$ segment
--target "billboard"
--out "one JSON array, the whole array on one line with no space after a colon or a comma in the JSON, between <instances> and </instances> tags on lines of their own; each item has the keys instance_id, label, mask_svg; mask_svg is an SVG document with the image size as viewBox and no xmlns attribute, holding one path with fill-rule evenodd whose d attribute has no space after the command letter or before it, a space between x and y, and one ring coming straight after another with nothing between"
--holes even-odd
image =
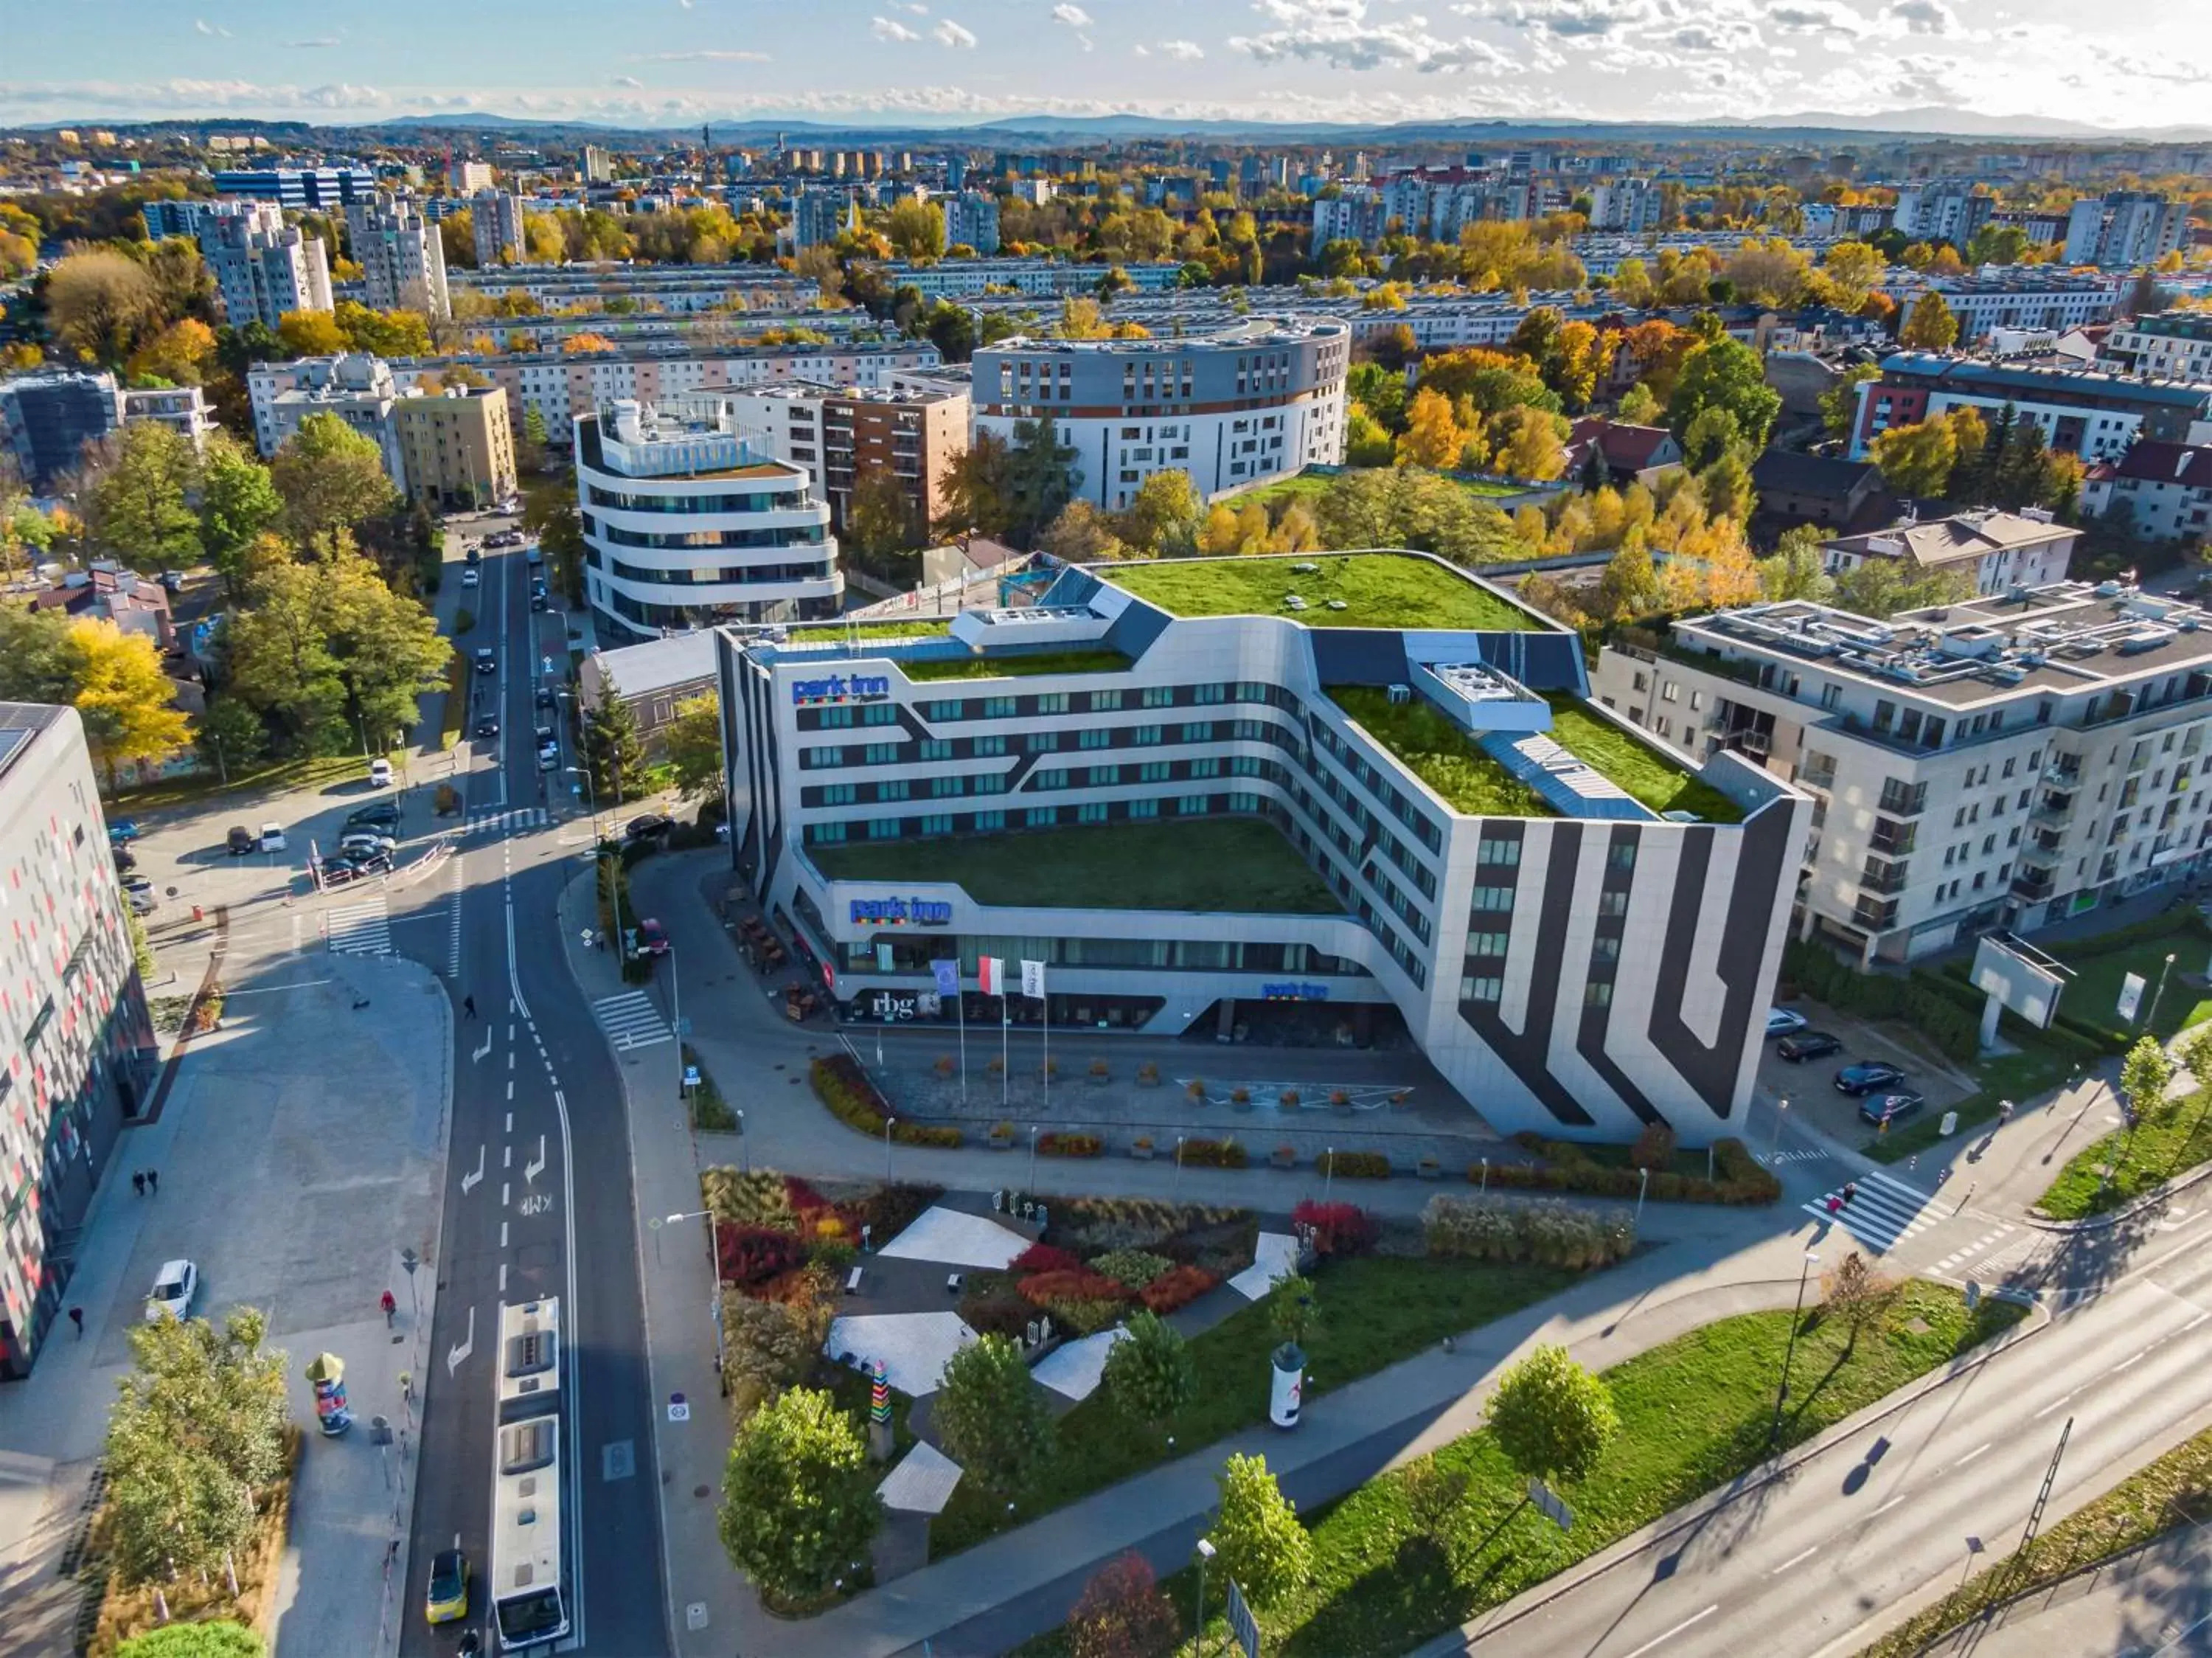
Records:
<instances>
[{"instance_id":1,"label":"billboard","mask_svg":"<svg viewBox=\"0 0 2212 1658\"><path fill-rule=\"evenodd\" d=\"M2010 934L1993 932L1978 939L1971 978L1975 987L1992 997L2001 1005L2039 1028L2047 1028L2057 1012L2060 996L2072 972L2050 955ZM1984 1027L1985 1033L1994 1033L1994 1023Z\"/></svg>"}]
</instances>

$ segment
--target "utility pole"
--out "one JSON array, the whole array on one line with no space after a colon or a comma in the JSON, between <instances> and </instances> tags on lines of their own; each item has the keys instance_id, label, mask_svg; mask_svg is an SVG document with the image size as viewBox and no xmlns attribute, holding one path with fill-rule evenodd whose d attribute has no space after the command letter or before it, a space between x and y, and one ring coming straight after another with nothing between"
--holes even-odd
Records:
<instances>
[{"instance_id":1,"label":"utility pole","mask_svg":"<svg viewBox=\"0 0 2212 1658\"><path fill-rule=\"evenodd\" d=\"M1804 1253L1799 1284L1789 1336L1770 1431L1769 1454L1772 1454L1780 1448L1783 1413L1787 1395L1790 1370L1794 1356L1794 1345L1801 1320L1805 1287L1810 1267L1818 1262L1819 1255L1809 1250Z\"/></svg>"}]
</instances>

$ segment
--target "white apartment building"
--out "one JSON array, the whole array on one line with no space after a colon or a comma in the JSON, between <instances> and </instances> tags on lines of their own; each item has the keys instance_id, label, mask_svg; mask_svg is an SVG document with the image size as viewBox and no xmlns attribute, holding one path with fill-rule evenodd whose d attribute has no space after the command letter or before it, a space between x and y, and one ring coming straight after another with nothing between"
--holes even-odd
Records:
<instances>
[{"instance_id":1,"label":"white apartment building","mask_svg":"<svg viewBox=\"0 0 2212 1658\"><path fill-rule=\"evenodd\" d=\"M1649 180L1626 179L1592 184L1588 192L1591 199L1589 229L1599 232L1638 235L1658 229L1663 205L1661 190Z\"/></svg>"},{"instance_id":2,"label":"white apartment building","mask_svg":"<svg viewBox=\"0 0 2212 1658\"><path fill-rule=\"evenodd\" d=\"M363 268L368 305L376 309L408 309L437 319L451 315L441 238L438 228L406 199L380 197L374 202L349 202L345 211L352 256Z\"/></svg>"},{"instance_id":3,"label":"white apartment building","mask_svg":"<svg viewBox=\"0 0 2212 1658\"><path fill-rule=\"evenodd\" d=\"M602 637L631 643L720 621L775 622L836 616L845 584L829 527L830 509L805 468L775 459L761 435L740 424L728 398L679 394L655 405L621 397L599 405L575 419L574 446L585 550L586 596Z\"/></svg>"},{"instance_id":4,"label":"white apartment building","mask_svg":"<svg viewBox=\"0 0 2212 1658\"><path fill-rule=\"evenodd\" d=\"M1340 464L1345 447L1344 393L1352 332L1341 322L1296 316L1253 317L1180 338L1077 341L1016 337L976 350L972 362L973 429L1011 442L1018 426L1050 417L1080 476L1077 493L1106 510L1125 509L1148 476L1163 470L1185 471L1203 497L1315 464Z\"/></svg>"},{"instance_id":5,"label":"white apartment building","mask_svg":"<svg viewBox=\"0 0 2212 1658\"><path fill-rule=\"evenodd\" d=\"M1630 721L1696 756L1734 749L1813 795L1815 804L1803 848L1798 930L1848 942L1866 961L1911 960L1995 927L2024 932L2198 872L2212 863L2212 816L2199 773L2212 731L2212 613L2120 584L2064 582L1878 621L1802 600L1765 604L1676 621L1662 649L1608 644L1594 677L1599 699Z\"/></svg>"},{"instance_id":6,"label":"white apartment building","mask_svg":"<svg viewBox=\"0 0 2212 1658\"><path fill-rule=\"evenodd\" d=\"M2096 364L2118 373L2212 385L2212 316L2202 312L2171 311L2126 319L2115 323L2097 351Z\"/></svg>"},{"instance_id":7,"label":"white apartment building","mask_svg":"<svg viewBox=\"0 0 2212 1658\"><path fill-rule=\"evenodd\" d=\"M458 196L471 196L492 189L494 183L494 170L490 163L480 160L456 158L448 166L447 175L448 188Z\"/></svg>"},{"instance_id":8,"label":"white apartment building","mask_svg":"<svg viewBox=\"0 0 2212 1658\"><path fill-rule=\"evenodd\" d=\"M238 200L207 204L198 217L198 245L221 296L227 320L235 328L257 320L274 331L283 315L289 312L332 310L333 300L325 247L322 241L284 222L283 208L272 201Z\"/></svg>"},{"instance_id":9,"label":"white apartment building","mask_svg":"<svg viewBox=\"0 0 2212 1658\"><path fill-rule=\"evenodd\" d=\"M1093 293L1113 265L1024 258L947 259L921 266L896 259L884 265L884 277L893 289L912 285L926 298L963 298L983 295L987 290L1011 290L1030 296L1050 296ZM1176 261L1133 263L1120 267L1139 292L1153 292L1177 286L1183 267Z\"/></svg>"},{"instance_id":10,"label":"white apartment building","mask_svg":"<svg viewBox=\"0 0 2212 1658\"><path fill-rule=\"evenodd\" d=\"M2189 204L2152 192L2116 190L2099 198L2084 198L2074 202L2068 216L2063 258L2068 264L2127 268L2149 265L2179 247L2186 228Z\"/></svg>"},{"instance_id":11,"label":"white apartment building","mask_svg":"<svg viewBox=\"0 0 2212 1658\"><path fill-rule=\"evenodd\" d=\"M2116 304L2112 284L2107 279L2033 267L1986 267L1972 277L1929 277L1901 266L1892 268L1877 286L1906 314L1923 293L1941 293L1958 322L1960 345L1978 344L1998 329L2062 332L2110 320Z\"/></svg>"},{"instance_id":12,"label":"white apartment building","mask_svg":"<svg viewBox=\"0 0 2212 1658\"><path fill-rule=\"evenodd\" d=\"M749 310L811 308L819 301L819 285L811 279L796 278L774 266L740 264L690 266L593 262L568 265L514 265L448 271L448 290L453 294L473 293L495 301L515 293L526 296L548 311L583 306L599 311L611 300L627 300L640 311L681 313L709 311L739 305Z\"/></svg>"},{"instance_id":13,"label":"white apartment building","mask_svg":"<svg viewBox=\"0 0 2212 1658\"><path fill-rule=\"evenodd\" d=\"M401 393L389 364L372 356L353 352L332 357L302 359L292 364L270 365L299 371L280 387L272 382L265 396L252 391L258 443L264 458L271 457L306 418L317 413L335 415L355 430L379 443L387 475L404 490L406 476L400 443L394 427L393 411Z\"/></svg>"},{"instance_id":14,"label":"white apartment building","mask_svg":"<svg viewBox=\"0 0 2212 1658\"><path fill-rule=\"evenodd\" d=\"M144 421L167 425L187 439L197 451L204 451L206 437L219 424L199 386L123 389L121 395L125 423Z\"/></svg>"},{"instance_id":15,"label":"white apartment building","mask_svg":"<svg viewBox=\"0 0 2212 1658\"><path fill-rule=\"evenodd\" d=\"M2212 448L2144 440L2135 443L2119 461L2096 463L2085 474L2081 496L2082 511L2099 519L2124 515L2131 534L2154 541L2203 540L2212 533Z\"/></svg>"},{"instance_id":16,"label":"white apartment building","mask_svg":"<svg viewBox=\"0 0 2212 1658\"><path fill-rule=\"evenodd\" d=\"M1944 180L1903 186L1899 190L1892 222L1894 229L1913 240L1929 242L1944 241L1962 251L1996 209L1996 198L1964 180Z\"/></svg>"},{"instance_id":17,"label":"white apartment building","mask_svg":"<svg viewBox=\"0 0 2212 1658\"><path fill-rule=\"evenodd\" d=\"M1964 570L1972 576L1977 593L1985 597L2017 588L2041 588L2066 579L2081 530L2056 521L2049 510L2032 507L2016 513L1996 509L1979 509L1938 519L1907 520L1881 532L1835 538L1822 544L1823 568L1831 576L1843 575L1874 560L1888 560L1899 566L1899 578L1908 583L1940 570Z\"/></svg>"},{"instance_id":18,"label":"white apartment building","mask_svg":"<svg viewBox=\"0 0 2212 1658\"><path fill-rule=\"evenodd\" d=\"M946 247L963 245L973 247L977 254L988 257L998 253L1000 245L1000 213L996 198L986 192L961 191L943 197L940 203L946 219Z\"/></svg>"},{"instance_id":19,"label":"white apartment building","mask_svg":"<svg viewBox=\"0 0 2212 1658\"><path fill-rule=\"evenodd\" d=\"M479 267L489 267L520 260L526 252L521 197L513 193L484 187L473 194L470 202L475 253Z\"/></svg>"}]
</instances>

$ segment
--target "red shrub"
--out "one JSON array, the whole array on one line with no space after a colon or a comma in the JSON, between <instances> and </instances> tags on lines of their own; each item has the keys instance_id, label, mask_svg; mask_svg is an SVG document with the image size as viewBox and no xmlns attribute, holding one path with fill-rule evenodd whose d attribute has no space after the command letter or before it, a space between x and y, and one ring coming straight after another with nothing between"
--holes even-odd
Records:
<instances>
[{"instance_id":1,"label":"red shrub","mask_svg":"<svg viewBox=\"0 0 2212 1658\"><path fill-rule=\"evenodd\" d=\"M717 1259L721 1282L744 1289L759 1285L801 1265L806 1257L803 1242L791 1234L772 1228L726 1225L716 1228Z\"/></svg>"},{"instance_id":2,"label":"red shrub","mask_svg":"<svg viewBox=\"0 0 2212 1658\"><path fill-rule=\"evenodd\" d=\"M1091 1577L1066 1624L1072 1658L1164 1658L1178 1643L1182 1631L1177 1612L1158 1585L1150 1565L1133 1552L1109 1563Z\"/></svg>"},{"instance_id":3,"label":"red shrub","mask_svg":"<svg viewBox=\"0 0 2212 1658\"><path fill-rule=\"evenodd\" d=\"M1120 1301L1128 1300L1128 1291L1121 1285L1102 1274L1079 1268L1073 1270L1050 1271L1024 1277L1018 1286L1022 1296L1038 1306L1044 1307L1057 1301Z\"/></svg>"},{"instance_id":4,"label":"red shrub","mask_svg":"<svg viewBox=\"0 0 2212 1658\"><path fill-rule=\"evenodd\" d=\"M1024 1275L1080 1271L1082 1265L1081 1259L1071 1251L1039 1242L1031 1245L1014 1259L1011 1271Z\"/></svg>"},{"instance_id":5,"label":"red shrub","mask_svg":"<svg viewBox=\"0 0 2212 1658\"><path fill-rule=\"evenodd\" d=\"M1178 1265L1152 1281L1139 1294L1144 1305L1157 1314L1164 1315L1185 1307L1212 1289L1220 1280L1213 1274L1196 1265Z\"/></svg>"},{"instance_id":6,"label":"red shrub","mask_svg":"<svg viewBox=\"0 0 2212 1658\"><path fill-rule=\"evenodd\" d=\"M1379 1228L1376 1221L1358 1205L1342 1203L1323 1204L1309 1200L1299 1203L1293 1211L1293 1223L1314 1228L1316 1252L1322 1257L1359 1255L1370 1252L1377 1241Z\"/></svg>"}]
</instances>

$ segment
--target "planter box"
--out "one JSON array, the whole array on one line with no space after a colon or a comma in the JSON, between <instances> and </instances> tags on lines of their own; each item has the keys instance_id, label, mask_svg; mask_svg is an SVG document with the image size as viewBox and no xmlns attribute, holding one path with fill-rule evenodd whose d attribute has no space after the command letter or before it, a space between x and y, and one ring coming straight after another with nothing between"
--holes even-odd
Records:
<instances>
[{"instance_id":1,"label":"planter box","mask_svg":"<svg viewBox=\"0 0 2212 1658\"><path fill-rule=\"evenodd\" d=\"M1289 1169L1296 1167L1297 1158L1295 1152L1285 1149L1279 1149L1270 1156L1272 1167L1281 1169Z\"/></svg>"},{"instance_id":2,"label":"planter box","mask_svg":"<svg viewBox=\"0 0 2212 1658\"><path fill-rule=\"evenodd\" d=\"M1441 1175L1441 1166L1437 1160L1431 1158L1423 1158L1418 1165L1419 1178L1425 1179L1436 1179Z\"/></svg>"},{"instance_id":3,"label":"planter box","mask_svg":"<svg viewBox=\"0 0 2212 1658\"><path fill-rule=\"evenodd\" d=\"M1155 1156L1156 1149L1149 1145L1132 1145L1131 1153L1132 1157L1140 1160L1151 1160Z\"/></svg>"}]
</instances>

